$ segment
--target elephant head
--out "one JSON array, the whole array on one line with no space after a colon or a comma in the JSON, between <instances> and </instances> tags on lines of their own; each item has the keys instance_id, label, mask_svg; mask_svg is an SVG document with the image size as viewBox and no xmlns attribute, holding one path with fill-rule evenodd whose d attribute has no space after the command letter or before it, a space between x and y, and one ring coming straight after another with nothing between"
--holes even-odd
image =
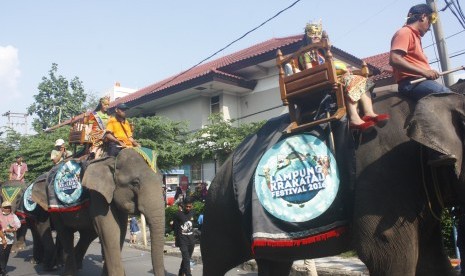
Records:
<instances>
[{"instance_id":1,"label":"elephant head","mask_svg":"<svg viewBox=\"0 0 465 276\"><path fill-rule=\"evenodd\" d=\"M12 204L12 212L16 212L17 208L19 207L21 202L20 202L22 195L24 192L27 186L27 184L21 181L15 180L8 180L10 181L6 181L1 184L2 193L0 193L2 203L4 201L10 201Z\"/></svg>"},{"instance_id":2,"label":"elephant head","mask_svg":"<svg viewBox=\"0 0 465 276\"><path fill-rule=\"evenodd\" d=\"M163 255L165 215L164 214L164 204L162 186L162 177L158 170L154 172L141 155L134 150L130 149L125 149L119 154L117 158L111 157L95 161L88 166L83 178L83 186L87 187L91 192L91 207L97 203L101 206L107 206L111 209L113 208L119 213L130 214L137 214L141 213L145 215L150 230L152 259L153 268L156 275L164 275ZM107 225L102 225L103 221L93 220L99 232L112 231ZM95 218L103 214L97 211L96 215L90 215ZM92 194L99 194L95 199ZM97 206L94 211L100 209ZM127 218L124 225L126 228ZM94 202L96 201L106 201L104 202Z\"/></svg>"}]
</instances>

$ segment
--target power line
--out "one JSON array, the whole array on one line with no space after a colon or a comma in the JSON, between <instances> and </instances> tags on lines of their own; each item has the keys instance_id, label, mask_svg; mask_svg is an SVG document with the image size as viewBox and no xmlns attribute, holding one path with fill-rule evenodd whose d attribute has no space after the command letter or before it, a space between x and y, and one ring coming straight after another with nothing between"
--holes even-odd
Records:
<instances>
[{"instance_id":1,"label":"power line","mask_svg":"<svg viewBox=\"0 0 465 276\"><path fill-rule=\"evenodd\" d=\"M206 61L223 51L235 43L239 41L245 37L249 34L261 27L281 14L294 6L299 2L302 0L296 0L296 1L292 3L292 4L276 13L275 15L266 20L262 23L247 32L238 38L234 40L219 50L207 57L202 60L188 69L172 77L172 78L161 84L152 90L156 90L168 84L201 64Z\"/></svg>"},{"instance_id":2,"label":"power line","mask_svg":"<svg viewBox=\"0 0 465 276\"><path fill-rule=\"evenodd\" d=\"M444 38L447 39L448 39L457 35L461 33L465 32L465 30L461 30L463 31L460 31L451 35L447 37ZM433 43L429 45L424 47L423 49L425 49L435 45L436 43L433 42Z\"/></svg>"},{"instance_id":3,"label":"power line","mask_svg":"<svg viewBox=\"0 0 465 276\"><path fill-rule=\"evenodd\" d=\"M448 0L445 0L446 6L445 10L447 7L456 18L464 29L465 29L465 17L461 9L460 5L457 0L451 0L451 3L448 2Z\"/></svg>"},{"instance_id":4,"label":"power line","mask_svg":"<svg viewBox=\"0 0 465 276\"><path fill-rule=\"evenodd\" d=\"M373 14L369 17L362 21L351 29L351 30L348 31L341 37L334 39L333 42L334 43L347 36L353 31L363 24L364 24L384 11L390 6L397 2L399 0L395 0L391 2L383 7L377 12Z\"/></svg>"},{"instance_id":5,"label":"power line","mask_svg":"<svg viewBox=\"0 0 465 276\"><path fill-rule=\"evenodd\" d=\"M457 51L450 55L449 58L454 58L458 56L460 56L464 54L465 54L465 49L463 50ZM437 58L436 60L430 61L429 64L433 64L439 62L439 61Z\"/></svg>"}]
</instances>

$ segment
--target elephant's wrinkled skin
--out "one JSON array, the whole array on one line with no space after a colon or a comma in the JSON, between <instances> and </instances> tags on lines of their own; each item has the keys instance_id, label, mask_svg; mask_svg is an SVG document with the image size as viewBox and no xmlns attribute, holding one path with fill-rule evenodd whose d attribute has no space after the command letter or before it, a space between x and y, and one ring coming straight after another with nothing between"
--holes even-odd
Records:
<instances>
[{"instance_id":1,"label":"elephant's wrinkled skin","mask_svg":"<svg viewBox=\"0 0 465 276\"><path fill-rule=\"evenodd\" d=\"M373 133L364 135L363 140L356 153L357 174L352 229L353 236L352 241L360 259L367 265L371 275L411 276L416 275L455 275L443 248L439 221L434 219L428 207L422 177L421 146L407 137L405 127L409 120L408 116L415 107L413 103L395 93L379 93L375 101L375 110L381 113L390 113L391 119L385 127ZM224 275L226 271L247 260L253 258L249 238L244 230L249 224L239 211L235 200L231 177L232 162L230 157L220 169L210 187L207 199L202 230L201 245L205 276ZM257 260L259 267L259 275L288 275L292 260L286 260L277 255L275 260ZM455 115L445 117L463 119L463 95L453 95L460 98L462 108L442 111ZM431 181L431 172L426 165L424 175L427 182ZM462 147L452 152L461 158ZM315 252L308 252L308 258L315 258ZM445 101L439 97L436 101ZM463 129L460 134L463 138Z\"/></svg>"},{"instance_id":2,"label":"elephant's wrinkled skin","mask_svg":"<svg viewBox=\"0 0 465 276\"><path fill-rule=\"evenodd\" d=\"M126 233L127 227L128 214L135 214L144 213L150 230L151 240L151 252L154 275L164 275L163 251L164 241L164 203L162 193L162 178L160 173L154 173L139 154L132 150L123 150L117 158L110 157L92 162L87 168L82 183L90 192L90 203L89 207L75 212L51 213L52 220L57 230L58 236L63 245L65 262L65 275L76 275L76 270L80 264L74 260L81 261L91 241L98 235L100 239L105 260L102 275L113 275L118 276L125 275L121 257L121 251ZM80 241L73 251L73 236L75 231L81 232ZM33 200L37 202L41 200L36 198L37 194L33 192Z\"/></svg>"}]
</instances>

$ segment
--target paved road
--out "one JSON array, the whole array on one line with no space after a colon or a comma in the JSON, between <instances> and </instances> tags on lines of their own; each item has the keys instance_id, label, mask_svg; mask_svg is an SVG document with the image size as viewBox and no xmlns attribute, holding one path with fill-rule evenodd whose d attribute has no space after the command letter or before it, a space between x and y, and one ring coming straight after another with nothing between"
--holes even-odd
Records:
<instances>
[{"instance_id":1,"label":"paved road","mask_svg":"<svg viewBox=\"0 0 465 276\"><path fill-rule=\"evenodd\" d=\"M25 250L17 253L11 253L7 269L10 276L43 275L47 276L52 275L60 275L61 270L50 272L44 272L40 265L30 263L32 256L32 243L28 242ZM136 276L153 275L151 264L150 254L151 253L130 247L126 242L123 249L123 264L126 271L126 275L131 276ZM93 275L101 275L102 266L102 259L100 255L100 244L95 241L90 246L84 261L83 268L78 275L86 276ZM176 276L181 262L181 257L165 256L165 267L167 276ZM248 272L238 269L232 269L226 276L242 275L253 276L258 274L252 272ZM202 264L193 266L193 276L202 276ZM31 240L29 236L29 242Z\"/></svg>"}]
</instances>

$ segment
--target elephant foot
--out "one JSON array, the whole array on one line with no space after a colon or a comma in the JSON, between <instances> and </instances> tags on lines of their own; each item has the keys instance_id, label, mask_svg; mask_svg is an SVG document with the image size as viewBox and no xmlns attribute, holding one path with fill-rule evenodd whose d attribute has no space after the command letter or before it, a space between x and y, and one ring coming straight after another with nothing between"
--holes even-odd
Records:
<instances>
[{"instance_id":1,"label":"elephant foot","mask_svg":"<svg viewBox=\"0 0 465 276\"><path fill-rule=\"evenodd\" d=\"M40 262L39 261L35 259L31 259L29 262L29 263L34 264L39 264Z\"/></svg>"},{"instance_id":2,"label":"elephant foot","mask_svg":"<svg viewBox=\"0 0 465 276\"><path fill-rule=\"evenodd\" d=\"M11 251L13 253L17 253L24 250L26 248L23 246L17 246L19 247L12 248Z\"/></svg>"},{"instance_id":3,"label":"elephant foot","mask_svg":"<svg viewBox=\"0 0 465 276\"><path fill-rule=\"evenodd\" d=\"M55 271L58 269L55 267L45 266L44 265L43 270L49 272Z\"/></svg>"}]
</instances>

